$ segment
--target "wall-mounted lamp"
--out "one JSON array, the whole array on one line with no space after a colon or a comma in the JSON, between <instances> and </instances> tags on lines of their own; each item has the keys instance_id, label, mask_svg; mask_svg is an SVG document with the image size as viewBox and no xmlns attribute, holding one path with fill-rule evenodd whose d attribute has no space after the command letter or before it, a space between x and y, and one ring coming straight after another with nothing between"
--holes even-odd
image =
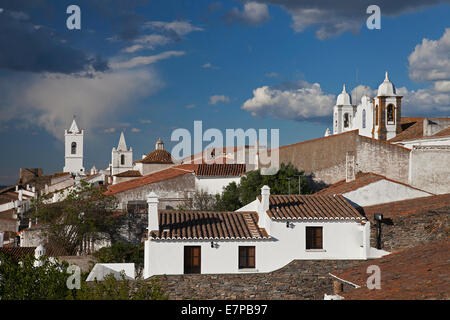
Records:
<instances>
[{"instance_id":1,"label":"wall-mounted lamp","mask_svg":"<svg viewBox=\"0 0 450 320\"><path fill-rule=\"evenodd\" d=\"M213 241L211 241L211 248L214 248L215 246Z\"/></svg>"},{"instance_id":2,"label":"wall-mounted lamp","mask_svg":"<svg viewBox=\"0 0 450 320\"><path fill-rule=\"evenodd\" d=\"M290 223L288 220L286 223L286 228L290 228Z\"/></svg>"}]
</instances>

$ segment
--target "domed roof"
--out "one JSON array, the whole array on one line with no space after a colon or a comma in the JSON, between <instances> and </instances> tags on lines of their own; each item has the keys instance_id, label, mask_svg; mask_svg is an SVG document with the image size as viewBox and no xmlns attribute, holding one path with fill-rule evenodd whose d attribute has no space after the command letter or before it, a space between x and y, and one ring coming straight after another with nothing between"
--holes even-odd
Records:
<instances>
[{"instance_id":1,"label":"domed roof","mask_svg":"<svg viewBox=\"0 0 450 320\"><path fill-rule=\"evenodd\" d=\"M151 152L141 160L135 162L150 164L148 163L169 164L173 164L172 158L170 153L164 149L164 144L161 140L159 138L155 146L155 150Z\"/></svg>"},{"instance_id":2,"label":"domed roof","mask_svg":"<svg viewBox=\"0 0 450 320\"><path fill-rule=\"evenodd\" d=\"M388 72L386 72L385 75L385 80L380 85L378 88L378 96L394 96L396 95L396 91L395 87L388 77Z\"/></svg>"},{"instance_id":3,"label":"domed roof","mask_svg":"<svg viewBox=\"0 0 450 320\"><path fill-rule=\"evenodd\" d=\"M336 105L351 105L351 99L350 95L346 92L346 88L344 83L342 93L338 95Z\"/></svg>"},{"instance_id":4,"label":"domed roof","mask_svg":"<svg viewBox=\"0 0 450 320\"><path fill-rule=\"evenodd\" d=\"M144 158L141 160L135 162L146 163L150 163L169 164L173 164L172 158L170 153L167 151L163 149L159 149L151 152Z\"/></svg>"}]
</instances>

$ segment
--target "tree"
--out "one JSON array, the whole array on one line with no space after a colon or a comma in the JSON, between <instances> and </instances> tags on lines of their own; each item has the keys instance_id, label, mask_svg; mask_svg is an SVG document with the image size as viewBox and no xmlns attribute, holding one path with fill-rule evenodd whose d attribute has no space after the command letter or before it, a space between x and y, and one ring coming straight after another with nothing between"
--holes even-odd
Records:
<instances>
[{"instance_id":1,"label":"tree","mask_svg":"<svg viewBox=\"0 0 450 320\"><path fill-rule=\"evenodd\" d=\"M182 206L178 206L177 210L195 210L210 211L214 210L215 206L215 197L211 195L206 191L202 189L203 190L196 190L192 197L185 200L183 205Z\"/></svg>"},{"instance_id":2,"label":"tree","mask_svg":"<svg viewBox=\"0 0 450 320\"><path fill-rule=\"evenodd\" d=\"M113 299L128 300L153 300L168 299L169 295L162 289L158 278L154 278L148 281L140 279L134 280L127 280L122 272L122 279L117 279L111 274L106 276L104 281L85 282L88 273L82 273L80 277L81 289L69 289L67 285L67 280L70 275L66 270L69 266L67 262L60 263L56 260L52 261L46 256L41 258L42 265L38 266L34 265L35 259L33 255L24 256L18 261L7 255L0 253L0 300L84 300L88 299L105 300Z\"/></svg>"},{"instance_id":3,"label":"tree","mask_svg":"<svg viewBox=\"0 0 450 320\"><path fill-rule=\"evenodd\" d=\"M113 209L116 208L117 202L114 196L108 196L104 194L105 188L94 186L83 181L78 186L67 191L61 190L58 195L65 199L57 203L49 203L49 197L52 195L46 195L34 200L30 212L31 218L36 218L43 224L42 233L45 239L53 245L64 249L69 253L81 252L86 253L91 253L95 244L102 241L109 241L120 227L121 220L115 218Z\"/></svg>"},{"instance_id":4,"label":"tree","mask_svg":"<svg viewBox=\"0 0 450 320\"><path fill-rule=\"evenodd\" d=\"M129 244L121 242L117 242L108 247L104 247L95 252L94 255L99 263L134 263L138 270L143 268L144 256L144 244Z\"/></svg>"},{"instance_id":5,"label":"tree","mask_svg":"<svg viewBox=\"0 0 450 320\"><path fill-rule=\"evenodd\" d=\"M261 189L264 185L268 185L271 189L271 194L299 194L299 175L300 177L300 188L301 194L310 194L312 191L308 184L307 180L304 176L304 172L299 170L291 164L286 165L282 163L279 170L275 175L261 175L259 170L249 172L246 176L242 177L239 186L234 182L230 183L224 190L222 194L216 196L217 201L216 206L216 210L227 211L233 211L255 200L258 195L260 195Z\"/></svg>"}]
</instances>

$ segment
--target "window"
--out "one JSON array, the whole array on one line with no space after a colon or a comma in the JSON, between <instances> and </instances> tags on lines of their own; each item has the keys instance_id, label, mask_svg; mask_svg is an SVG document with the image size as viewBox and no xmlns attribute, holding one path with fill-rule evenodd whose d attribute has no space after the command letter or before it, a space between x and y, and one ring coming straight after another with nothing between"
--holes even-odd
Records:
<instances>
[{"instance_id":1,"label":"window","mask_svg":"<svg viewBox=\"0 0 450 320\"><path fill-rule=\"evenodd\" d=\"M121 157L121 165L124 165L125 163L125 155L122 154Z\"/></svg>"},{"instance_id":2,"label":"window","mask_svg":"<svg viewBox=\"0 0 450 320\"><path fill-rule=\"evenodd\" d=\"M375 124L378 125L379 123L378 109L378 105L376 105L375 112Z\"/></svg>"},{"instance_id":3,"label":"window","mask_svg":"<svg viewBox=\"0 0 450 320\"><path fill-rule=\"evenodd\" d=\"M184 249L184 273L186 274L201 273L201 247L199 246L185 246Z\"/></svg>"},{"instance_id":4,"label":"window","mask_svg":"<svg viewBox=\"0 0 450 320\"><path fill-rule=\"evenodd\" d=\"M394 123L394 106L391 104L389 104L387 108L387 122L390 123Z\"/></svg>"},{"instance_id":5,"label":"window","mask_svg":"<svg viewBox=\"0 0 450 320\"><path fill-rule=\"evenodd\" d=\"M239 269L250 268L255 268L255 246L239 246Z\"/></svg>"},{"instance_id":6,"label":"window","mask_svg":"<svg viewBox=\"0 0 450 320\"><path fill-rule=\"evenodd\" d=\"M323 249L323 236L322 238L323 228L321 227L306 227L306 249Z\"/></svg>"},{"instance_id":7,"label":"window","mask_svg":"<svg viewBox=\"0 0 450 320\"><path fill-rule=\"evenodd\" d=\"M349 115L350 114L346 113L344 115L344 128L348 128L349 126Z\"/></svg>"},{"instance_id":8,"label":"window","mask_svg":"<svg viewBox=\"0 0 450 320\"><path fill-rule=\"evenodd\" d=\"M76 142L72 142L71 147L71 154L76 154L76 150L77 146Z\"/></svg>"},{"instance_id":9,"label":"window","mask_svg":"<svg viewBox=\"0 0 450 320\"><path fill-rule=\"evenodd\" d=\"M362 114L362 128L366 128L366 111L367 110L363 109Z\"/></svg>"}]
</instances>

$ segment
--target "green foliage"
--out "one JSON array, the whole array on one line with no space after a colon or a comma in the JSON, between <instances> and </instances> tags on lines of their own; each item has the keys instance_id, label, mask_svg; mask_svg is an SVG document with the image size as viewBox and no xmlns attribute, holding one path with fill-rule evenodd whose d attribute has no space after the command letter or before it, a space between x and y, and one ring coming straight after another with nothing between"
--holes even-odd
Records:
<instances>
[{"instance_id":1,"label":"green foliage","mask_svg":"<svg viewBox=\"0 0 450 320\"><path fill-rule=\"evenodd\" d=\"M37 267L34 266L35 257L31 255L25 256L19 263L8 256L0 253L0 300L9 300L58 299L64 299L70 294L70 290L66 287L67 275L62 271L67 269L67 263L60 266L51 262L46 258L42 258L43 266Z\"/></svg>"},{"instance_id":2,"label":"green foliage","mask_svg":"<svg viewBox=\"0 0 450 320\"><path fill-rule=\"evenodd\" d=\"M32 219L37 218L39 222L43 223L42 232L47 241L58 247L63 248L69 253L80 252L90 253L90 248L87 244L110 239L117 231L120 226L120 219L113 218L113 210L117 204L117 200L112 196L108 196L104 194L105 188L94 186L83 181L82 180L80 186L73 188L65 195L66 190L62 190L57 194L63 200L57 203L49 204L49 198L51 198L52 194L42 196L33 201L33 206L30 212Z\"/></svg>"},{"instance_id":3,"label":"green foliage","mask_svg":"<svg viewBox=\"0 0 450 320\"><path fill-rule=\"evenodd\" d=\"M125 276L122 272L122 280L117 280L112 274L106 276L104 281L95 281L91 283L86 282L87 273L81 275L80 279L81 289L68 289L67 284L67 279L71 274L67 273L67 269L69 265L65 262L62 264L50 261L47 257L42 257L42 266L34 266L34 256L27 256L22 258L20 262L14 260L7 255L0 254L0 300L84 300L88 299L103 300L117 299L126 300L151 300L168 299L169 297L162 288L157 278L147 281L139 279L137 280L125 280Z\"/></svg>"},{"instance_id":4,"label":"green foliage","mask_svg":"<svg viewBox=\"0 0 450 320\"><path fill-rule=\"evenodd\" d=\"M143 267L144 255L144 244L139 244L137 245L120 242L115 242L112 246L108 247L103 247L93 254L97 259L99 263L135 263L138 269Z\"/></svg>"},{"instance_id":5,"label":"green foliage","mask_svg":"<svg viewBox=\"0 0 450 320\"><path fill-rule=\"evenodd\" d=\"M268 185L271 189L271 194L290 194L299 194L299 174L300 176L300 188L301 194L310 194L312 191L308 184L303 171L300 171L290 163L287 165L281 164L279 171L274 175L261 175L259 170L250 172L246 176L241 178L241 183L237 186L235 182L230 183L224 190L223 195L216 195L216 210L225 211L233 211L255 200L258 195L260 195L261 189L264 185Z\"/></svg>"},{"instance_id":6,"label":"green foliage","mask_svg":"<svg viewBox=\"0 0 450 320\"><path fill-rule=\"evenodd\" d=\"M123 272L121 274L121 280L117 280L114 275L110 274L105 277L104 281L98 281L96 280L92 283L83 282L81 289L76 292L76 299L83 300L167 300L169 297L162 289L158 279L153 279L149 281L139 280L131 281L126 278Z\"/></svg>"}]
</instances>

